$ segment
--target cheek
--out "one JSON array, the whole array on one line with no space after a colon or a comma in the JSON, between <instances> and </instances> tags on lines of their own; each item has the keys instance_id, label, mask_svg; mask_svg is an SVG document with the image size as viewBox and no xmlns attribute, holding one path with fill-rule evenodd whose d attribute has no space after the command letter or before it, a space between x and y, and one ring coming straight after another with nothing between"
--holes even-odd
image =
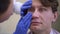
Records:
<instances>
[{"instance_id":1,"label":"cheek","mask_svg":"<svg viewBox=\"0 0 60 34\"><path fill-rule=\"evenodd\" d=\"M50 10L50 12L43 14L44 17L47 22L51 22L53 18L53 14Z\"/></svg>"},{"instance_id":2,"label":"cheek","mask_svg":"<svg viewBox=\"0 0 60 34\"><path fill-rule=\"evenodd\" d=\"M47 13L46 14L43 14L44 17L44 22L46 22L44 23L46 27L47 26L47 27L51 26L51 23L52 23L52 14L49 13L47 14ZM48 25L48 26L47 25Z\"/></svg>"}]
</instances>

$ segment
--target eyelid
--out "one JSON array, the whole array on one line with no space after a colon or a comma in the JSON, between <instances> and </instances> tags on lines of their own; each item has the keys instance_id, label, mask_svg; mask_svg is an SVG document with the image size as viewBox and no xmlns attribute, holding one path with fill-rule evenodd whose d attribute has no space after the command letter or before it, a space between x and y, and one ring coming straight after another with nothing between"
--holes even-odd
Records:
<instances>
[{"instance_id":1,"label":"eyelid","mask_svg":"<svg viewBox=\"0 0 60 34\"><path fill-rule=\"evenodd\" d=\"M39 11L41 9L46 10L48 8L39 8Z\"/></svg>"},{"instance_id":2,"label":"eyelid","mask_svg":"<svg viewBox=\"0 0 60 34\"><path fill-rule=\"evenodd\" d=\"M47 11L47 8L42 7L38 9L40 11L38 12L43 12Z\"/></svg>"},{"instance_id":3,"label":"eyelid","mask_svg":"<svg viewBox=\"0 0 60 34\"><path fill-rule=\"evenodd\" d=\"M27 10L34 11L34 8L32 7Z\"/></svg>"}]
</instances>

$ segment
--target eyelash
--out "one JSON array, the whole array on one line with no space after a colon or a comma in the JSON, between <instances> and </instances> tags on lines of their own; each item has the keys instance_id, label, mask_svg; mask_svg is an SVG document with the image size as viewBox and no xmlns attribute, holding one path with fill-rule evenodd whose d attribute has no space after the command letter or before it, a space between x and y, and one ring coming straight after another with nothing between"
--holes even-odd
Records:
<instances>
[{"instance_id":1,"label":"eyelash","mask_svg":"<svg viewBox=\"0 0 60 34\"><path fill-rule=\"evenodd\" d=\"M43 12L48 10L45 8L40 8L39 9L38 8L39 12ZM34 8L30 8L29 10L30 12L34 12L36 10Z\"/></svg>"},{"instance_id":2,"label":"eyelash","mask_svg":"<svg viewBox=\"0 0 60 34\"><path fill-rule=\"evenodd\" d=\"M44 12L42 11L47 11L47 9L43 8L39 8L39 11Z\"/></svg>"}]
</instances>

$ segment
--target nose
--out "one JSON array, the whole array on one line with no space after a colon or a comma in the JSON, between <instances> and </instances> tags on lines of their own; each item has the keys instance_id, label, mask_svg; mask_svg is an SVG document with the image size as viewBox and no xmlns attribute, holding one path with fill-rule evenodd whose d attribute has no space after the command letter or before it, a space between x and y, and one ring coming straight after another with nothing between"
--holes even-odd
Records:
<instances>
[{"instance_id":1,"label":"nose","mask_svg":"<svg viewBox=\"0 0 60 34\"><path fill-rule=\"evenodd\" d=\"M34 18L38 18L39 16L39 11L37 9L33 12L32 17Z\"/></svg>"}]
</instances>

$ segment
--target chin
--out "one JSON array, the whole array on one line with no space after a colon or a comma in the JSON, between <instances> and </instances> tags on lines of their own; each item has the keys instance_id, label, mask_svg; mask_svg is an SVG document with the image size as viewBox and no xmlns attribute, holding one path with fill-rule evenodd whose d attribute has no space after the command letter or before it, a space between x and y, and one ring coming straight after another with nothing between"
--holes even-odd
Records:
<instances>
[{"instance_id":1,"label":"chin","mask_svg":"<svg viewBox=\"0 0 60 34\"><path fill-rule=\"evenodd\" d=\"M38 26L31 26L30 29L34 31L37 30L39 30Z\"/></svg>"},{"instance_id":2,"label":"chin","mask_svg":"<svg viewBox=\"0 0 60 34\"><path fill-rule=\"evenodd\" d=\"M29 28L33 31L41 31L45 28L41 28L43 27L38 25L36 26L32 26Z\"/></svg>"}]
</instances>

